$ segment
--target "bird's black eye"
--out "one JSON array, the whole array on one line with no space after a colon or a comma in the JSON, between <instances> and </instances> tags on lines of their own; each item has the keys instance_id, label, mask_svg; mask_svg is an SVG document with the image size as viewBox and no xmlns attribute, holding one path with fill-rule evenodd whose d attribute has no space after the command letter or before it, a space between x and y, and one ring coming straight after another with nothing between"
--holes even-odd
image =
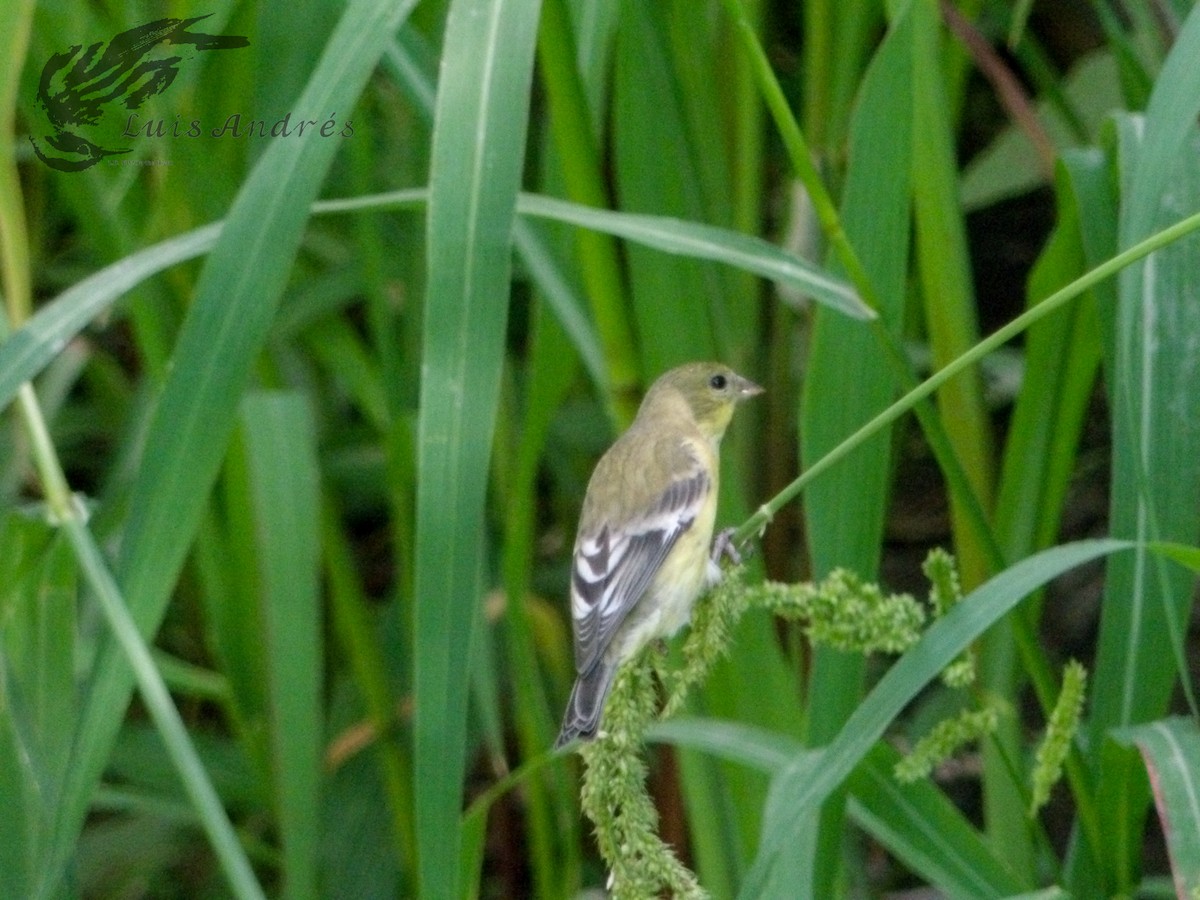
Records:
<instances>
[{"instance_id":1,"label":"bird's black eye","mask_svg":"<svg viewBox=\"0 0 1200 900\"><path fill-rule=\"evenodd\" d=\"M722 390L726 388L728 382L724 374L715 374L710 379L709 383L712 388L716 390Z\"/></svg>"}]
</instances>

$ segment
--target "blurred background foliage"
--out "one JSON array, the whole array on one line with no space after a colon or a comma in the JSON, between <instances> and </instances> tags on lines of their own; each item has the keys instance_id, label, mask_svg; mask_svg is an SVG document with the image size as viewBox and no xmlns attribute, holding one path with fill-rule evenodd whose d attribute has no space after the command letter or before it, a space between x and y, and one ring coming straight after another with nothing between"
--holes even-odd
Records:
<instances>
[{"instance_id":1,"label":"blurred background foliage","mask_svg":"<svg viewBox=\"0 0 1200 900\"><path fill-rule=\"evenodd\" d=\"M0 896L571 897L606 880L578 808L578 759L548 754L573 674L566 590L575 519L590 470L657 374L686 359L720 358L768 388L726 437L720 523L736 525L815 464L800 501L778 505L754 562L758 575L795 582L840 568L924 596L919 562L933 545L954 551L968 596L1015 610L905 654L894 708L868 695L887 663L808 646L800 633L761 614L746 617L707 685L652 747L650 782L664 833L714 897L1037 896L1196 896L1200 888L1200 739L1195 724L1194 549L1200 530L1200 250L1189 218L1200 208L1200 20L1187 0L807 0L370 0L240 3L9 0L0 10L0 257L5 315L0 332L0 504ZM1049 806L1030 817L1028 775L1068 657L1091 672L1086 717ZM920 783L900 787L890 775L898 754L944 715L987 705L1002 709L997 733ZM984 358L844 445L843 441L925 377L973 350ZM952 691L916 670L970 647L981 668L974 688ZM1105 534L1138 543L1032 558L1050 545ZM161 27L117 59L114 37L152 21ZM980 344L1029 309L1014 342ZM179 30L245 38L239 47L180 37ZM93 100L90 122L61 105Z\"/></svg>"}]
</instances>

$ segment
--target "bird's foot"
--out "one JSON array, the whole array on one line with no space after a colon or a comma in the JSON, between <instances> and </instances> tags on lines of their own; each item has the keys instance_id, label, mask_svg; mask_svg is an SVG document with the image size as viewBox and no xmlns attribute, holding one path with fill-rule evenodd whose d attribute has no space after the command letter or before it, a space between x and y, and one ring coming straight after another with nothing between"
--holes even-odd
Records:
<instances>
[{"instance_id":1,"label":"bird's foot","mask_svg":"<svg viewBox=\"0 0 1200 900\"><path fill-rule=\"evenodd\" d=\"M735 565L742 565L743 557L734 543L733 538L736 532L735 528L730 527L723 530L717 534L713 542L710 557L713 563L719 566L723 558L727 558Z\"/></svg>"}]
</instances>

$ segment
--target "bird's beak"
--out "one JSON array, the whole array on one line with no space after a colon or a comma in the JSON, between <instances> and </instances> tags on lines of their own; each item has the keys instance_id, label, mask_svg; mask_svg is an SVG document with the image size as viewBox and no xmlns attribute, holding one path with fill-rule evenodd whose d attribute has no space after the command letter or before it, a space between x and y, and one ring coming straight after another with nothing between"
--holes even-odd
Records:
<instances>
[{"instance_id":1,"label":"bird's beak","mask_svg":"<svg viewBox=\"0 0 1200 900\"><path fill-rule=\"evenodd\" d=\"M753 382L741 376L738 376L738 399L743 400L764 393L764 388Z\"/></svg>"}]
</instances>

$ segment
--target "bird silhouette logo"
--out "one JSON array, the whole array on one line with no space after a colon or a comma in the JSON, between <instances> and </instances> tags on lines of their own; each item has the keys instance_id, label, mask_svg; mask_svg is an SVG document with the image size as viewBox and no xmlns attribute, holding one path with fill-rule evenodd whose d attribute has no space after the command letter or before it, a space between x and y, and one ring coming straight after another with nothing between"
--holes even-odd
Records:
<instances>
[{"instance_id":1,"label":"bird silhouette logo","mask_svg":"<svg viewBox=\"0 0 1200 900\"><path fill-rule=\"evenodd\" d=\"M248 38L234 35L212 35L189 30L209 15L185 19L163 18L122 32L107 43L79 44L51 56L43 68L37 89L37 105L45 112L50 133L29 136L36 155L46 165L63 172L85 171L106 157L132 152L130 148L104 147L85 135L110 143L98 135L106 130L100 126L118 110L138 110L148 99L167 90L180 73L180 63L200 52L248 47Z\"/></svg>"}]
</instances>

